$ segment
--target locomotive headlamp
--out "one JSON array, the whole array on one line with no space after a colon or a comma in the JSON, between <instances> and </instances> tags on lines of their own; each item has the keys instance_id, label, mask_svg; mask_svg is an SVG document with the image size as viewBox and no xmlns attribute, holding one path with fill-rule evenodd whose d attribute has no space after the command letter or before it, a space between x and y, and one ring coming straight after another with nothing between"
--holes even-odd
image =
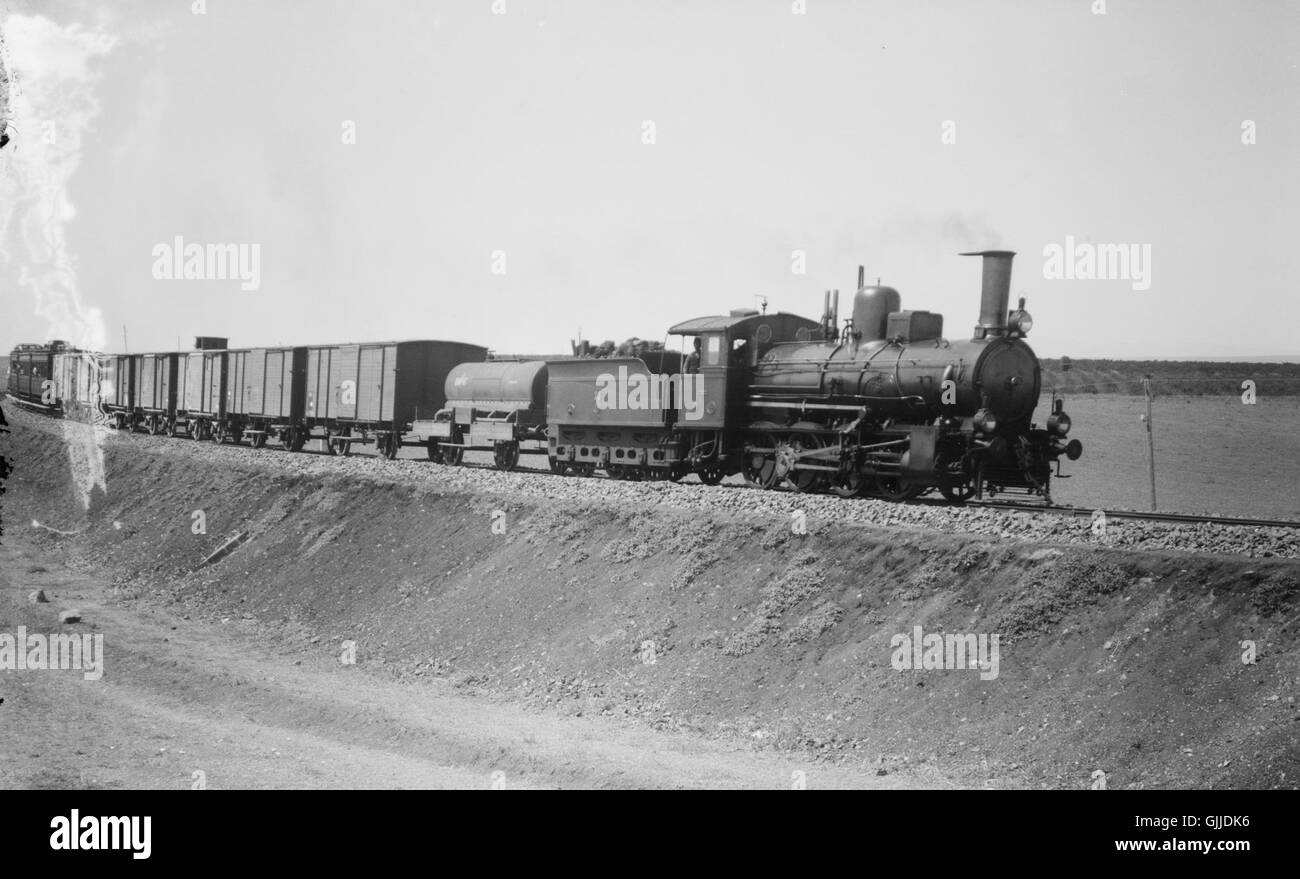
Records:
<instances>
[{"instance_id":1,"label":"locomotive headlamp","mask_svg":"<svg viewBox=\"0 0 1300 879\"><path fill-rule=\"evenodd\" d=\"M1050 415L1047 420L1047 427L1050 432L1063 437L1068 434L1072 426L1072 422L1069 416L1061 410Z\"/></svg>"},{"instance_id":2,"label":"locomotive headlamp","mask_svg":"<svg viewBox=\"0 0 1300 879\"><path fill-rule=\"evenodd\" d=\"M1017 310L1012 312L1009 318L1009 327L1012 332L1022 336L1027 334L1032 328L1033 324L1033 320L1031 316L1027 311L1021 310Z\"/></svg>"},{"instance_id":3,"label":"locomotive headlamp","mask_svg":"<svg viewBox=\"0 0 1300 879\"><path fill-rule=\"evenodd\" d=\"M977 429L985 433L991 433L997 429L997 419L989 409L980 409L976 414L974 418L974 423Z\"/></svg>"}]
</instances>

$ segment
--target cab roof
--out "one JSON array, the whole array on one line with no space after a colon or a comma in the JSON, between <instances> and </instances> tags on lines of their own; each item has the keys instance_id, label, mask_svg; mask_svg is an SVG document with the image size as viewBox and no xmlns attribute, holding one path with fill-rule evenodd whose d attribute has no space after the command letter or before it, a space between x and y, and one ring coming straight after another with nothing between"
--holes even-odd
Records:
<instances>
[{"instance_id":1,"label":"cab roof","mask_svg":"<svg viewBox=\"0 0 1300 879\"><path fill-rule=\"evenodd\" d=\"M794 318L802 322L815 326L817 322L784 312L776 312L767 314L750 313L701 317L683 322L670 328L667 333L674 335L698 335L709 332L725 331L745 322L759 322L781 318Z\"/></svg>"}]
</instances>

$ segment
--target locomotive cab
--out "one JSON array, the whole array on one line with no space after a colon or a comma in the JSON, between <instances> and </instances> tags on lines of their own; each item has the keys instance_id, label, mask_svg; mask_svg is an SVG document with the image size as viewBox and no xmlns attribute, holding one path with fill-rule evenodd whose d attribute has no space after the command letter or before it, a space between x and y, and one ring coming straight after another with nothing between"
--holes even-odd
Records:
<instances>
[{"instance_id":1,"label":"locomotive cab","mask_svg":"<svg viewBox=\"0 0 1300 879\"><path fill-rule=\"evenodd\" d=\"M815 321L788 313L762 314L752 309L737 309L728 315L699 318L673 326L668 333L684 337L681 350L685 352L697 351L699 356L683 354L681 363L682 391L676 403L676 420L679 427L688 430L701 429L722 430L730 418L741 417L745 406L745 393L757 364L775 344L810 338L820 325Z\"/></svg>"}]
</instances>

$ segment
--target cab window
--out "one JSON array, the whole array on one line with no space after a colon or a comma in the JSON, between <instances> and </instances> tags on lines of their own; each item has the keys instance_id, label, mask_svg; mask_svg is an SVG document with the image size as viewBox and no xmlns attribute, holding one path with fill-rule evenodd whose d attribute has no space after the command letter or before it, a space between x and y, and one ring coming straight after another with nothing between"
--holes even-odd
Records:
<instances>
[{"instance_id":1,"label":"cab window","mask_svg":"<svg viewBox=\"0 0 1300 879\"><path fill-rule=\"evenodd\" d=\"M712 366L722 366L722 339L720 335L716 334L710 334L705 337L703 365Z\"/></svg>"}]
</instances>

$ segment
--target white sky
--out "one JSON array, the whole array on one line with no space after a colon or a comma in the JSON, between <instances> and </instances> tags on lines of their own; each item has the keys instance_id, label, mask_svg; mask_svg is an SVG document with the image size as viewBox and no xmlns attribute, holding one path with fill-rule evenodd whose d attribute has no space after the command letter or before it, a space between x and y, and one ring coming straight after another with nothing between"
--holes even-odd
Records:
<instances>
[{"instance_id":1,"label":"white sky","mask_svg":"<svg viewBox=\"0 0 1300 879\"><path fill-rule=\"evenodd\" d=\"M41 118L15 118L16 140L0 154L0 172L39 180L43 164L65 169L68 211L56 211L81 300L116 351L126 324L132 350L169 348L198 334L228 336L234 346L408 338L456 338L506 351L563 352L580 324L589 339L660 338L672 323L769 299L771 308L816 316L826 287L850 297L859 263L901 291L905 307L943 312L948 336L965 337L978 316L979 265L955 252L992 245L1018 250L1012 296L1028 295L1039 355L1170 357L1300 354L1300 5L1292 2L1117 2L1095 16L1089 0L1018 2L807 2L807 15L792 15L789 0L505 2L506 15L493 15L491 2L208 1L205 16L179 0L106 3L0 2L8 53L32 115L59 117L71 82L99 104L80 137L43 145ZM0 261L0 349L64 333L20 276L41 277L41 250L19 240L38 226L12 185ZM241 293L238 281L154 281L152 248L181 234L190 242L260 244L262 288ZM1137 293L1130 282L1044 280L1044 245L1078 241L1150 244L1152 289ZM807 251L807 275L791 274L791 251ZM343 120L356 122L357 144L341 143ZM1256 123L1257 144L1241 144L1242 122ZM940 143L944 120L956 122L956 144ZM61 51L17 44L37 33ZM495 250L506 252L506 275L491 273ZM657 126L656 144L642 143L643 120Z\"/></svg>"}]
</instances>

